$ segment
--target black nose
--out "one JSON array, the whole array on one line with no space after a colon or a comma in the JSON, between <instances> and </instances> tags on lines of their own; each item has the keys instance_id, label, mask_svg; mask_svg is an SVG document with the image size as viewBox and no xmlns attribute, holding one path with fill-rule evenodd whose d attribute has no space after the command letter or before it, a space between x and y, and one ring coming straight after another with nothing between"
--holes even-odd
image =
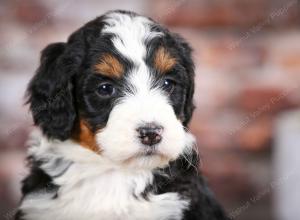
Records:
<instances>
[{"instance_id":1,"label":"black nose","mask_svg":"<svg viewBox=\"0 0 300 220\"><path fill-rule=\"evenodd\" d=\"M159 143L162 139L162 135L163 127L158 125L154 123L149 123L147 124L142 126L138 128L137 129L141 143L145 145L151 146Z\"/></svg>"}]
</instances>

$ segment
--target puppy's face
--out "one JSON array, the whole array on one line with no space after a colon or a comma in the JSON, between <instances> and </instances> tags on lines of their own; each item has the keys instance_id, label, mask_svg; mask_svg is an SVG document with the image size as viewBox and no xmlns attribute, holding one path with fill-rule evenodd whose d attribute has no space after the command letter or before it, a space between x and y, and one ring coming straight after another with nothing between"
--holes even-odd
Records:
<instances>
[{"instance_id":1,"label":"puppy's face","mask_svg":"<svg viewBox=\"0 0 300 220\"><path fill-rule=\"evenodd\" d=\"M182 39L173 35L150 19L127 12L111 12L85 25L71 36L67 44L60 44L54 48L46 48L42 57L42 63L37 74L29 86L30 100L35 122L40 125L46 135L63 140L71 138L87 148L117 164L132 167L149 168L162 167L190 149L191 145L191 137L184 128L190 119L193 108L192 102L193 86L193 64L190 57L190 49ZM37 112L35 106L42 101L41 89L51 90L47 97L48 101L47 108ZM60 84L54 86L50 79ZM53 55L54 51L57 55L52 58L48 55ZM51 120L45 118L47 114Z\"/></svg>"}]
</instances>

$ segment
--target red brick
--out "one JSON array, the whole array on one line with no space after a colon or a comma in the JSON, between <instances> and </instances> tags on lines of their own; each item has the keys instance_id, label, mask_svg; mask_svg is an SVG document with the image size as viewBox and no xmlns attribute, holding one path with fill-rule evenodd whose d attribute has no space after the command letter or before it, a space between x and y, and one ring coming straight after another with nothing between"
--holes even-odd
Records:
<instances>
[{"instance_id":1,"label":"red brick","mask_svg":"<svg viewBox=\"0 0 300 220\"><path fill-rule=\"evenodd\" d=\"M295 69L295 68L299 70L300 70L300 52L296 52L296 53L287 54L281 58L280 62L283 67L287 69Z\"/></svg>"},{"instance_id":2,"label":"red brick","mask_svg":"<svg viewBox=\"0 0 300 220\"><path fill-rule=\"evenodd\" d=\"M297 19L299 16L299 12L295 9L296 1L282 2L279 5L277 1L263 0L244 1L239 0L219 1L215 2L211 1L184 0L174 1L167 0L159 1L156 0L153 5L154 17L170 25L181 26L206 27L219 26L229 26L255 28L260 24L263 28L273 26L291 24L298 24Z\"/></svg>"},{"instance_id":3,"label":"red brick","mask_svg":"<svg viewBox=\"0 0 300 220\"><path fill-rule=\"evenodd\" d=\"M255 114L262 115L275 113L295 106L297 105L289 98L291 94L300 89L295 85L289 88L272 87L265 85L263 86L250 86L243 89L242 90L237 100L238 107L245 111L255 115Z\"/></svg>"},{"instance_id":4,"label":"red brick","mask_svg":"<svg viewBox=\"0 0 300 220\"><path fill-rule=\"evenodd\" d=\"M263 151L267 149L271 146L272 130L272 120L274 120L270 117L262 117L258 118L253 118L248 124L243 127L235 134L237 146L242 149L248 151L259 152Z\"/></svg>"},{"instance_id":5,"label":"red brick","mask_svg":"<svg viewBox=\"0 0 300 220\"><path fill-rule=\"evenodd\" d=\"M44 5L39 1L33 0L29 0L27 1L16 1L15 5L13 7L17 8L16 9L15 14L16 12L16 17L22 22L32 24L39 22L47 16L48 11Z\"/></svg>"},{"instance_id":6,"label":"red brick","mask_svg":"<svg viewBox=\"0 0 300 220\"><path fill-rule=\"evenodd\" d=\"M223 200L228 201L228 197L238 200L248 198L254 191L254 187L251 182L251 178L245 165L245 162L241 159L241 157L229 151L211 150L206 149L206 150L203 154L202 164L201 168L207 178L210 185L216 193Z\"/></svg>"}]
</instances>

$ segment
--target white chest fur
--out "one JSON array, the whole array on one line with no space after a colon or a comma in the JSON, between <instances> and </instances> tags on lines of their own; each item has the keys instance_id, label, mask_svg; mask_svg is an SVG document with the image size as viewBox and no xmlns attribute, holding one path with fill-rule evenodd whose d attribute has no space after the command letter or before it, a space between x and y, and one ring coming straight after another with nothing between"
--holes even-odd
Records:
<instances>
[{"instance_id":1,"label":"white chest fur","mask_svg":"<svg viewBox=\"0 0 300 220\"><path fill-rule=\"evenodd\" d=\"M148 199L143 198L141 194L145 189L148 183L153 182L153 176L151 172L147 171L133 171L117 170L119 171L109 170L105 172L89 167L82 165L72 164L66 173L54 180L55 184L60 185L57 198L53 199L53 195L43 192L27 196L20 208L26 213L26 218L33 220L40 220L41 218L45 220L81 220L83 219L96 220L166 220L170 219L174 220L181 219L183 211L188 206L188 202L179 198L178 193L168 193L157 195L149 194Z\"/></svg>"},{"instance_id":2,"label":"white chest fur","mask_svg":"<svg viewBox=\"0 0 300 220\"><path fill-rule=\"evenodd\" d=\"M148 184L153 182L153 175L151 171L147 170L125 170L119 167L116 167L97 155L85 149L70 141L49 143L47 140L42 139L36 146L31 147L29 154L35 158L46 162L41 167L48 175L53 177L53 183L59 186L57 194L54 199L54 194L46 190L27 195L23 200L20 208L25 215L25 219L32 220L120 220L181 220L183 212L188 206L189 202L180 198L177 193L167 193L156 195L150 193L146 199L141 196Z\"/></svg>"}]
</instances>

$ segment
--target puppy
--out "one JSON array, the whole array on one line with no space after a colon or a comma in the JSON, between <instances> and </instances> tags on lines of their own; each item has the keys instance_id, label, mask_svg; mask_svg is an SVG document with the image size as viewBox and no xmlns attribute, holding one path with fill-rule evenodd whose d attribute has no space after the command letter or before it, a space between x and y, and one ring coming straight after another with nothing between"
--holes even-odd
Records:
<instances>
[{"instance_id":1,"label":"puppy","mask_svg":"<svg viewBox=\"0 0 300 220\"><path fill-rule=\"evenodd\" d=\"M227 218L197 170L197 155L194 149L195 140L187 128L194 108L192 100L194 89L194 66L191 57L191 48L183 39L150 19L131 12L123 11L111 11L85 25L71 35L66 43L55 43L48 46L42 51L40 65L28 88L28 100L35 124L41 129L42 135L29 150L30 174L24 179L22 189L23 197L16 216L16 220L177 220L222 220Z\"/></svg>"}]
</instances>

